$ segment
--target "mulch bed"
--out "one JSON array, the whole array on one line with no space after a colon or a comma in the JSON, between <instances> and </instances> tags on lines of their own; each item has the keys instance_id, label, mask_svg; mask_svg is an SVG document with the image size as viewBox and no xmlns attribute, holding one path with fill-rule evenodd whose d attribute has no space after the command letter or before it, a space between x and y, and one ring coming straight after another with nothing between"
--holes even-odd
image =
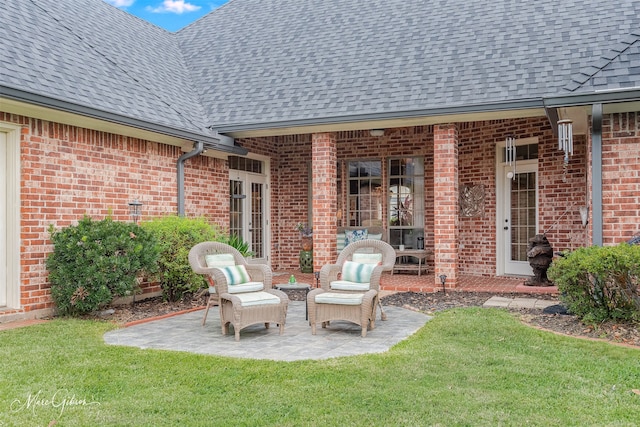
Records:
<instances>
[{"instance_id":1,"label":"mulch bed","mask_svg":"<svg viewBox=\"0 0 640 427\"><path fill-rule=\"evenodd\" d=\"M637 324L632 324L609 322L594 326L584 324L576 316L569 314L559 301L558 303L544 310L532 309L509 309L522 321L535 327L567 335L592 339L599 339L640 348L640 332ZM497 294L450 291L446 293L426 293L404 292L392 294L382 298L383 305L398 306L431 314L451 308L481 306L490 298ZM122 325L132 322L206 306L206 293L176 302L167 302L157 298L139 301L132 304L115 306L101 312L96 316ZM557 296L545 294L517 294L506 293L499 296L511 298L517 297L557 300ZM288 290L287 293L290 299L296 301L303 301L306 293L300 290Z\"/></svg>"}]
</instances>

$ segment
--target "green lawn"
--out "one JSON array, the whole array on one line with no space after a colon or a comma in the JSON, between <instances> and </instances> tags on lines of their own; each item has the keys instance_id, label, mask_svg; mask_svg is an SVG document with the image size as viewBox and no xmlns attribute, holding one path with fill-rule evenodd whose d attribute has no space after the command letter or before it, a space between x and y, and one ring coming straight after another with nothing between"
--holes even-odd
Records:
<instances>
[{"instance_id":1,"label":"green lawn","mask_svg":"<svg viewBox=\"0 0 640 427\"><path fill-rule=\"evenodd\" d=\"M156 350L144 350L104 345L101 335L114 326L94 321L58 320L30 327L0 332L0 426L46 426L55 419L57 426L221 426L244 425L302 426L394 425L415 426L636 426L640 418L640 396L631 390L640 389L640 350L559 336L524 326L508 312L494 309L468 308L441 312L415 335L391 349L388 353L317 361L287 362L253 361Z\"/></svg>"}]
</instances>

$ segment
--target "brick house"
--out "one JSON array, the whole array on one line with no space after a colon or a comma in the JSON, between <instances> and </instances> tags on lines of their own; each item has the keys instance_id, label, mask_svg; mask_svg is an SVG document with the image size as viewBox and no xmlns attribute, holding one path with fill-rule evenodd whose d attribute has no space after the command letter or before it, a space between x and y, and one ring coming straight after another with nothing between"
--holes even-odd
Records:
<instances>
[{"instance_id":1,"label":"brick house","mask_svg":"<svg viewBox=\"0 0 640 427\"><path fill-rule=\"evenodd\" d=\"M503 276L531 274L525 254L529 237L545 232L555 250L620 243L638 232L640 208L640 1L622 0L613 7L597 1L389 1L234 0L176 33L169 33L98 0L56 1L0 0L1 31L0 91L0 321L48 314L52 309L44 260L51 249L48 226L65 227L87 214L99 220L109 214L121 221L130 221L128 202L141 200L143 219L170 213L205 217L250 241L256 262L269 263L275 271L297 268L300 239L293 227L300 221L314 224L314 268L334 260L338 227L381 225L390 244L415 247L423 237L431 270L448 276L447 285L455 288L460 275ZM572 152L559 149L558 122L572 121Z\"/></svg>"}]
</instances>

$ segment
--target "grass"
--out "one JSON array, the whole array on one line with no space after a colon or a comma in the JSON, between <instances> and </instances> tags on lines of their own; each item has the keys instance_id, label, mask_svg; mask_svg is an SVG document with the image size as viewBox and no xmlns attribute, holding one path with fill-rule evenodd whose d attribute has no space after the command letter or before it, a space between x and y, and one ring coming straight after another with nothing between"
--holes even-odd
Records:
<instances>
[{"instance_id":1,"label":"grass","mask_svg":"<svg viewBox=\"0 0 640 427\"><path fill-rule=\"evenodd\" d=\"M40 325L0 332L0 426L46 426L55 419L57 426L233 426L346 426L350 425L411 426L633 426L640 420L640 396L632 391L640 388L640 350L559 336L524 326L506 311L466 307L440 313L416 334L383 354L332 359L321 361L277 362L246 360L164 351L108 346L102 340L103 333L113 327L108 323L74 320L56 320Z\"/></svg>"}]
</instances>

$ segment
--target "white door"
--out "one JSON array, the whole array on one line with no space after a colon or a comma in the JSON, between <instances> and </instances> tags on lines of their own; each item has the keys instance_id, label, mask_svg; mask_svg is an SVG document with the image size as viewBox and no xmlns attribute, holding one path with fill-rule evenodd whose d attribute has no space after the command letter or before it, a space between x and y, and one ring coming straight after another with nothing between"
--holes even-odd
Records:
<instances>
[{"instance_id":1,"label":"white door","mask_svg":"<svg viewBox=\"0 0 640 427\"><path fill-rule=\"evenodd\" d=\"M537 161L517 162L517 169L514 174L512 166L502 165L498 178L502 184L498 190L498 227L497 232L498 252L503 259L498 261L502 266L498 271L502 270L503 274L510 275L523 275L530 276L534 274L526 256L529 239L536 235L538 230L537 223L538 214L537 195Z\"/></svg>"},{"instance_id":2,"label":"white door","mask_svg":"<svg viewBox=\"0 0 640 427\"><path fill-rule=\"evenodd\" d=\"M266 176L242 171L230 170L230 233L237 235L249 244L249 249L253 253L251 261L265 264L268 260L267 230L268 224L267 191Z\"/></svg>"}]
</instances>

